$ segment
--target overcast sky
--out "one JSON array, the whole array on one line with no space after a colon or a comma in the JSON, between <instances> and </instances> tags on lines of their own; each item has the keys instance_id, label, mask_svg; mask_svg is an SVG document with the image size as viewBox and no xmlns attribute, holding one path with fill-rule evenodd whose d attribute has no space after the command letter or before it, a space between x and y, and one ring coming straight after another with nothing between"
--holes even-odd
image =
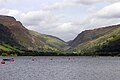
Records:
<instances>
[{"instance_id":1,"label":"overcast sky","mask_svg":"<svg viewBox=\"0 0 120 80\"><path fill-rule=\"evenodd\" d=\"M0 0L0 15L5 15L14 16L17 20L21 21L26 28L37 31L41 33L53 35L58 37L66 41L74 39L80 32L84 30L96 28L105 26L109 25L118 24L120 23L120 0Z\"/></svg>"}]
</instances>

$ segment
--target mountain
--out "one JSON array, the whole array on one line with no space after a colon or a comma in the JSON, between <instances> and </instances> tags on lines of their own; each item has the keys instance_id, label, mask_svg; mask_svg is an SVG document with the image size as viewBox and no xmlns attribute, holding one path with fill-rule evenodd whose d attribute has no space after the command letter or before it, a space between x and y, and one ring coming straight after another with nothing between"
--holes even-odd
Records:
<instances>
[{"instance_id":1,"label":"mountain","mask_svg":"<svg viewBox=\"0 0 120 80\"><path fill-rule=\"evenodd\" d=\"M59 38L51 35L42 34L34 31L32 31L30 30L29 32L31 35L35 37L36 41L39 41L37 42L39 45L37 46L41 45L39 43L40 43L44 44L42 46L46 47L44 48L49 47L59 49L64 49L64 45L65 46L68 44ZM36 44L36 45L37 45L38 44Z\"/></svg>"},{"instance_id":2,"label":"mountain","mask_svg":"<svg viewBox=\"0 0 120 80\"><path fill-rule=\"evenodd\" d=\"M20 21L16 21L16 19L12 17L8 16L0 16L0 25L1 23L0 29L1 33L0 34L2 34L4 35L0 36L1 38L0 39L3 39L0 41L4 42L5 41L7 43L11 44L15 44L25 47L35 45L33 43L33 39L31 35L29 34L29 30L28 30L24 27ZM7 33L5 34L3 33Z\"/></svg>"},{"instance_id":3,"label":"mountain","mask_svg":"<svg viewBox=\"0 0 120 80\"><path fill-rule=\"evenodd\" d=\"M86 30L82 32L74 39L70 45L72 47L74 47L78 45L79 44L92 40L104 35L105 34L112 31L112 30L117 28L117 26L108 26L110 27L105 27L91 30Z\"/></svg>"},{"instance_id":4,"label":"mountain","mask_svg":"<svg viewBox=\"0 0 120 80\"><path fill-rule=\"evenodd\" d=\"M107 55L108 53L113 52L111 53L116 52L114 53L120 52L119 48L120 50L120 25L114 25L112 26L104 27L91 30L88 30L84 31L77 36L73 41L71 45L70 49L79 51L80 53L88 55L89 53L89 55L96 54L103 54ZM106 52L107 54L105 54Z\"/></svg>"},{"instance_id":5,"label":"mountain","mask_svg":"<svg viewBox=\"0 0 120 80\"><path fill-rule=\"evenodd\" d=\"M0 43L10 44L8 45L15 47L16 47L33 50L44 49L51 49L55 50L57 49L61 49L67 44L64 41L56 37L48 35L42 34L32 31L29 30L24 27L21 22L16 20L15 18L10 16L6 16L0 15Z\"/></svg>"}]
</instances>

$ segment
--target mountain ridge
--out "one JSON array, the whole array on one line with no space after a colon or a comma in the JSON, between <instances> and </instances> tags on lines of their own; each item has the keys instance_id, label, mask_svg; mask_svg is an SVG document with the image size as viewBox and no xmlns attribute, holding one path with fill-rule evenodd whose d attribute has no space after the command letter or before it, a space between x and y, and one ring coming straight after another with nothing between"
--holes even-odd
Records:
<instances>
[{"instance_id":1,"label":"mountain ridge","mask_svg":"<svg viewBox=\"0 0 120 80\"><path fill-rule=\"evenodd\" d=\"M8 44L13 45L13 43L15 43L14 46L16 43L16 46L20 45L18 46L28 49L32 47L32 48L38 50L36 49L42 48L42 49L47 47L52 48L51 46L54 46L54 48L58 49L59 48L60 48L59 44L56 48L52 43L51 44L50 46L48 43L43 42L45 41L40 40L43 39L43 36L47 36L45 35L41 36L42 38L40 38L40 36L39 37L34 35L34 33L30 33L30 31L26 28L23 26L21 22L16 20L15 18L10 16L6 16L0 15L0 34L3 34L1 35L0 36L0 40L1 42L10 43ZM58 39L58 43L60 40L63 45L67 44L62 40L56 37L55 36L54 39L55 41L55 37L57 41ZM52 38L53 38L53 36L48 36ZM52 41L53 43L55 42L53 41ZM7 40L10 39L9 41ZM6 33L8 34L5 34Z\"/></svg>"},{"instance_id":2,"label":"mountain ridge","mask_svg":"<svg viewBox=\"0 0 120 80\"><path fill-rule=\"evenodd\" d=\"M82 42L83 43L75 42L79 44L76 45L72 48L69 49L74 50L75 50L79 52L80 54L89 55L111 55L115 54L113 55L119 54L120 42L119 44L120 40L120 24L117 25L116 25L105 27L104 26L104 30L101 31L103 34L98 36L98 37L91 39L91 38L86 41ZM93 31L94 33L94 30L99 30L102 28L97 28L99 29L94 29ZM93 37L97 35L96 33ZM107 30L107 33L106 30L105 30L106 28ZM107 28L109 28L108 30ZM80 39L79 41L81 41Z\"/></svg>"},{"instance_id":3,"label":"mountain ridge","mask_svg":"<svg viewBox=\"0 0 120 80\"><path fill-rule=\"evenodd\" d=\"M91 40L103 35L113 30L114 29L116 29L118 25L114 25L110 26L104 27L92 29L91 30L87 30L83 31L79 34L78 35L74 40L71 41L73 42L68 44L72 47L71 48L76 46L78 44ZM119 23L119 25L120 25L120 24Z\"/></svg>"}]
</instances>

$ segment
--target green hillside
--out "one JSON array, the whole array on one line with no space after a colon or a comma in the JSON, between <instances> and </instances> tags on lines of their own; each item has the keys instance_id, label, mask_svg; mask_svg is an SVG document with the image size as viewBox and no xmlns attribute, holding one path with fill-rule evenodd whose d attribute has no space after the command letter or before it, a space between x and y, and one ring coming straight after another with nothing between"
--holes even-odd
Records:
<instances>
[{"instance_id":1,"label":"green hillside","mask_svg":"<svg viewBox=\"0 0 120 80\"><path fill-rule=\"evenodd\" d=\"M86 42L79 44L76 48L75 46L75 50L79 51L81 54L88 55L111 55L115 54L115 55L119 54L120 50L119 51L120 45L120 25L118 28L114 29L113 30L109 32L104 35L92 40L90 40Z\"/></svg>"},{"instance_id":2,"label":"green hillside","mask_svg":"<svg viewBox=\"0 0 120 80\"><path fill-rule=\"evenodd\" d=\"M0 51L7 51L5 52L13 51L9 48L5 47L1 45L0 46Z\"/></svg>"},{"instance_id":3,"label":"green hillside","mask_svg":"<svg viewBox=\"0 0 120 80\"><path fill-rule=\"evenodd\" d=\"M66 44L64 41L56 37L49 35L41 34L37 32L33 31L29 31L29 30L25 28L21 22L16 20L15 18L10 16L6 16L0 15L0 43L6 43L12 46L16 46L18 48L22 48L23 50L27 50L42 51L57 51L63 49Z\"/></svg>"},{"instance_id":4,"label":"green hillside","mask_svg":"<svg viewBox=\"0 0 120 80\"><path fill-rule=\"evenodd\" d=\"M64 42L64 41L54 36L43 34L34 31L29 31L31 35L33 35L35 40L36 39L37 42L36 42L37 44L36 45L39 46L39 48L50 49L52 50L53 49L53 50L61 50L61 49L64 49L64 46L66 46L67 45L66 42ZM39 43L43 43L41 44L41 47ZM43 44L43 45L42 45Z\"/></svg>"},{"instance_id":5,"label":"green hillside","mask_svg":"<svg viewBox=\"0 0 120 80\"><path fill-rule=\"evenodd\" d=\"M0 55L4 54L9 55L18 55L16 54L21 53L24 52L20 50L9 45L4 43L1 43L0 46Z\"/></svg>"}]
</instances>

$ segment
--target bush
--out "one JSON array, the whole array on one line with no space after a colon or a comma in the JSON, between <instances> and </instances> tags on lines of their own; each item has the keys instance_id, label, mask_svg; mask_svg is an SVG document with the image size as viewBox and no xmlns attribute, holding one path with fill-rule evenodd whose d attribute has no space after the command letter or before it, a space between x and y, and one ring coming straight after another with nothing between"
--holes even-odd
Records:
<instances>
[{"instance_id":1,"label":"bush","mask_svg":"<svg viewBox=\"0 0 120 80\"><path fill-rule=\"evenodd\" d=\"M1 56L8 56L8 54L6 53L2 53Z\"/></svg>"}]
</instances>

